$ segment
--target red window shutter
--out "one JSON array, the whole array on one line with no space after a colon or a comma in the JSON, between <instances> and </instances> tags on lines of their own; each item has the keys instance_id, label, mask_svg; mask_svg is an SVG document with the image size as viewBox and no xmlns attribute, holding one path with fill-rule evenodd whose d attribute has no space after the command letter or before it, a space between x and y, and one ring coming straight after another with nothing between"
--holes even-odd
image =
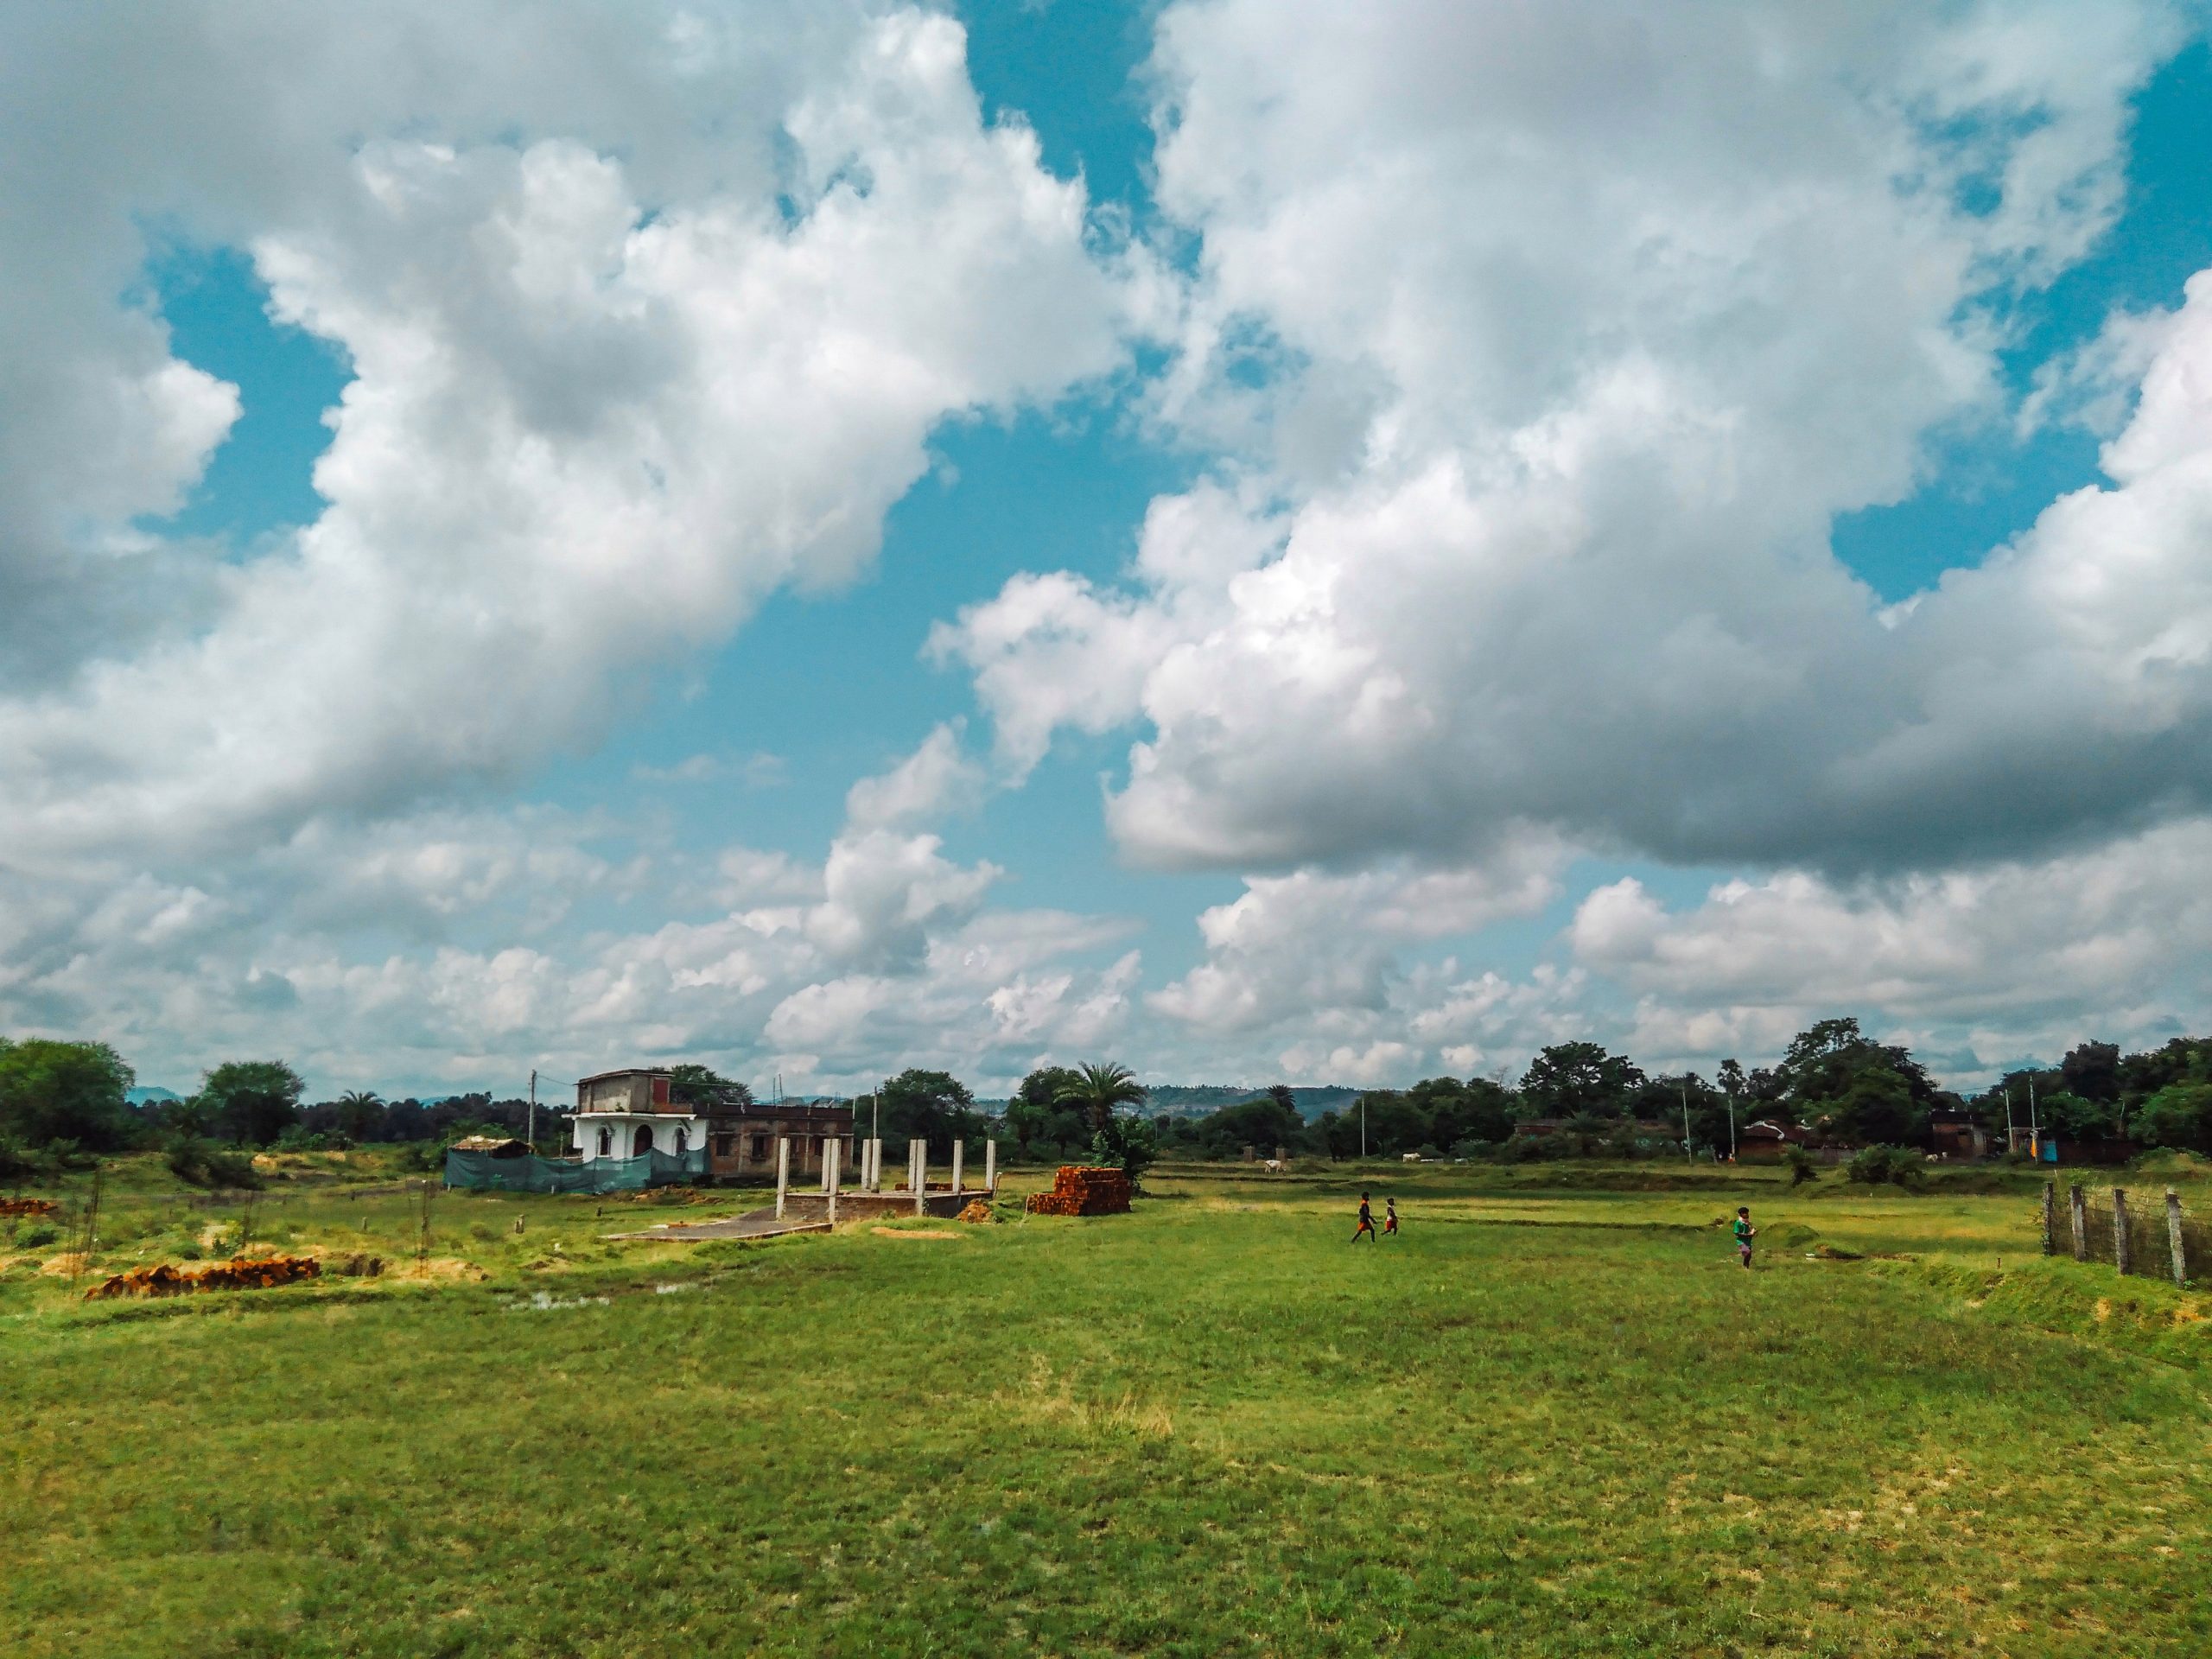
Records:
<instances>
[{"instance_id":1,"label":"red window shutter","mask_svg":"<svg viewBox=\"0 0 2212 1659\"><path fill-rule=\"evenodd\" d=\"M670 1101L670 1078L658 1076L652 1078L652 1101L655 1105L667 1105Z\"/></svg>"}]
</instances>

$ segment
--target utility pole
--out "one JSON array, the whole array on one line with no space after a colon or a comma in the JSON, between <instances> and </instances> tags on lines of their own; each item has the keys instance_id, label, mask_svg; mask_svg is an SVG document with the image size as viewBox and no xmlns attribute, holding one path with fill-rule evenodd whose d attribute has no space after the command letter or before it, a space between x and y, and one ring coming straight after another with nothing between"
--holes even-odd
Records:
<instances>
[{"instance_id":1,"label":"utility pole","mask_svg":"<svg viewBox=\"0 0 2212 1659\"><path fill-rule=\"evenodd\" d=\"M1737 1155L1736 1128L1733 1117L1733 1095L1726 1096L1728 1118L1730 1163L1734 1165Z\"/></svg>"},{"instance_id":2,"label":"utility pole","mask_svg":"<svg viewBox=\"0 0 2212 1659\"><path fill-rule=\"evenodd\" d=\"M1366 1108L1366 1101L1363 1092L1359 1099L1361 1120L1361 1162L1364 1162L1367 1157Z\"/></svg>"},{"instance_id":3,"label":"utility pole","mask_svg":"<svg viewBox=\"0 0 2212 1659\"><path fill-rule=\"evenodd\" d=\"M529 1111L528 1116L529 1122L528 1135L531 1155L536 1157L537 1151L535 1136L535 1119L537 1071L532 1068L530 1077Z\"/></svg>"},{"instance_id":4,"label":"utility pole","mask_svg":"<svg viewBox=\"0 0 2212 1659\"><path fill-rule=\"evenodd\" d=\"M1681 1082L1682 1118L1684 1128L1684 1143L1686 1161L1694 1162L1687 1095L1687 1072Z\"/></svg>"},{"instance_id":5,"label":"utility pole","mask_svg":"<svg viewBox=\"0 0 2212 1659\"><path fill-rule=\"evenodd\" d=\"M2028 1081L2028 1090L2031 1112L2031 1150L2032 1157L2040 1160L2039 1125L2037 1114L2037 1105L2034 1079L2031 1075Z\"/></svg>"}]
</instances>

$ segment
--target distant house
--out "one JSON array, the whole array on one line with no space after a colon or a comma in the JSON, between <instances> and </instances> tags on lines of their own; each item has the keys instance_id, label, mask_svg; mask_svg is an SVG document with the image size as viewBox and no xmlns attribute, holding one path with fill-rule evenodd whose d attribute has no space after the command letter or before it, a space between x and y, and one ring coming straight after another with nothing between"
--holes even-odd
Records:
<instances>
[{"instance_id":1,"label":"distant house","mask_svg":"<svg viewBox=\"0 0 2212 1659\"><path fill-rule=\"evenodd\" d=\"M1956 1109L1939 1108L1931 1109L1929 1116L1929 1139L1931 1153L1941 1159L1978 1159L1986 1156L1989 1147L1989 1135L1967 1112Z\"/></svg>"},{"instance_id":2,"label":"distant house","mask_svg":"<svg viewBox=\"0 0 2212 1659\"><path fill-rule=\"evenodd\" d=\"M1763 1119L1743 1126L1736 1135L1736 1160L1740 1163L1778 1163L1783 1160L1789 1147L1796 1147L1812 1151L1821 1147L1824 1138L1817 1131Z\"/></svg>"},{"instance_id":3,"label":"distant house","mask_svg":"<svg viewBox=\"0 0 2212 1659\"><path fill-rule=\"evenodd\" d=\"M827 1142L841 1141L840 1165L852 1170L853 1114L850 1106L833 1103L757 1103L736 1095L681 1102L672 1098L671 1072L664 1068L632 1067L597 1074L578 1081L575 1115L571 1121L572 1143L586 1164L602 1159L631 1159L657 1153L670 1158L701 1157L708 1179L733 1181L774 1175L778 1136L791 1138L791 1174L820 1173Z\"/></svg>"}]
</instances>

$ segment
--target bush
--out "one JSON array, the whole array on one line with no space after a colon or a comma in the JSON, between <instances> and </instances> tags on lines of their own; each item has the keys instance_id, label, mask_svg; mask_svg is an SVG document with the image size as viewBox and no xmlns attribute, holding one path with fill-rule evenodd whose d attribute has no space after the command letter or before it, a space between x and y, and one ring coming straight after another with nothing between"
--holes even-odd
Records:
<instances>
[{"instance_id":1,"label":"bush","mask_svg":"<svg viewBox=\"0 0 2212 1659\"><path fill-rule=\"evenodd\" d=\"M1904 1188L1916 1188L1924 1184L1926 1177L1925 1158L1913 1148L1878 1145L1864 1147L1853 1154L1847 1167L1847 1179L1854 1184L1876 1185L1891 1184Z\"/></svg>"},{"instance_id":2,"label":"bush","mask_svg":"<svg viewBox=\"0 0 2212 1659\"><path fill-rule=\"evenodd\" d=\"M1792 1188L1816 1180L1818 1173L1817 1162L1804 1147L1793 1145L1785 1149L1784 1161L1789 1171Z\"/></svg>"},{"instance_id":3,"label":"bush","mask_svg":"<svg viewBox=\"0 0 2212 1659\"><path fill-rule=\"evenodd\" d=\"M57 1243L60 1236L58 1230L49 1225L39 1224L27 1229L17 1236L16 1243L18 1247L25 1249L37 1249Z\"/></svg>"},{"instance_id":4,"label":"bush","mask_svg":"<svg viewBox=\"0 0 2212 1659\"><path fill-rule=\"evenodd\" d=\"M190 1185L210 1188L257 1188L263 1184L250 1156L202 1137L181 1137L170 1146L167 1157L168 1166L179 1179Z\"/></svg>"}]
</instances>

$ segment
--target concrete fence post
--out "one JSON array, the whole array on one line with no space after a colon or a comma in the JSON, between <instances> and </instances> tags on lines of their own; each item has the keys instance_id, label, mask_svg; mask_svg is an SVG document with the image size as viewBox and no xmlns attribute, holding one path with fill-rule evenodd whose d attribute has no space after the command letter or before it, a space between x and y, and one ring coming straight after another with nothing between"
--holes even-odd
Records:
<instances>
[{"instance_id":1,"label":"concrete fence post","mask_svg":"<svg viewBox=\"0 0 2212 1659\"><path fill-rule=\"evenodd\" d=\"M912 1143L915 1163L912 1186L914 1200L914 1212L917 1217L926 1215L925 1202L928 1164L926 1141L918 1135Z\"/></svg>"},{"instance_id":2,"label":"concrete fence post","mask_svg":"<svg viewBox=\"0 0 2212 1659\"><path fill-rule=\"evenodd\" d=\"M2043 1191L2041 1211L2042 1246L2044 1255L2054 1255L2056 1249L2055 1222L2056 1180L2046 1180Z\"/></svg>"},{"instance_id":3,"label":"concrete fence post","mask_svg":"<svg viewBox=\"0 0 2212 1659\"><path fill-rule=\"evenodd\" d=\"M880 1137L871 1138L869 1144L869 1190L873 1192L880 1192L882 1174L881 1169L883 1142Z\"/></svg>"},{"instance_id":4,"label":"concrete fence post","mask_svg":"<svg viewBox=\"0 0 2212 1659\"><path fill-rule=\"evenodd\" d=\"M992 1196L995 1196L997 1183L997 1141L994 1138L986 1141L985 1171L985 1190Z\"/></svg>"},{"instance_id":5,"label":"concrete fence post","mask_svg":"<svg viewBox=\"0 0 2212 1659\"><path fill-rule=\"evenodd\" d=\"M2082 1186L2077 1182L2069 1185L2069 1217L2075 1259L2085 1262L2088 1258L2088 1243L2085 1197Z\"/></svg>"},{"instance_id":6,"label":"concrete fence post","mask_svg":"<svg viewBox=\"0 0 2212 1659\"><path fill-rule=\"evenodd\" d=\"M2125 1189L2115 1186L2112 1192L2115 1265L2120 1274L2126 1274L2130 1270L2132 1250Z\"/></svg>"},{"instance_id":7,"label":"concrete fence post","mask_svg":"<svg viewBox=\"0 0 2212 1659\"><path fill-rule=\"evenodd\" d=\"M782 1220L785 1217L789 1177L789 1164L790 1143L787 1136L779 1135L776 1141L777 1150L777 1194L775 1208L776 1219Z\"/></svg>"},{"instance_id":8,"label":"concrete fence post","mask_svg":"<svg viewBox=\"0 0 2212 1659\"><path fill-rule=\"evenodd\" d=\"M956 1136L952 1151L951 1176L951 1187L957 1196L963 1189L963 1172L964 1158L964 1141Z\"/></svg>"},{"instance_id":9,"label":"concrete fence post","mask_svg":"<svg viewBox=\"0 0 2212 1659\"><path fill-rule=\"evenodd\" d=\"M2187 1263L2181 1201L2177 1191L2170 1187L2165 1193L2165 1211L2170 1248L2171 1275L2176 1287L2183 1286L2187 1281Z\"/></svg>"},{"instance_id":10,"label":"concrete fence post","mask_svg":"<svg viewBox=\"0 0 2212 1659\"><path fill-rule=\"evenodd\" d=\"M842 1141L833 1136L824 1142L824 1177L827 1193L827 1218L833 1226L836 1220L841 1182L840 1165L841 1161Z\"/></svg>"}]
</instances>

